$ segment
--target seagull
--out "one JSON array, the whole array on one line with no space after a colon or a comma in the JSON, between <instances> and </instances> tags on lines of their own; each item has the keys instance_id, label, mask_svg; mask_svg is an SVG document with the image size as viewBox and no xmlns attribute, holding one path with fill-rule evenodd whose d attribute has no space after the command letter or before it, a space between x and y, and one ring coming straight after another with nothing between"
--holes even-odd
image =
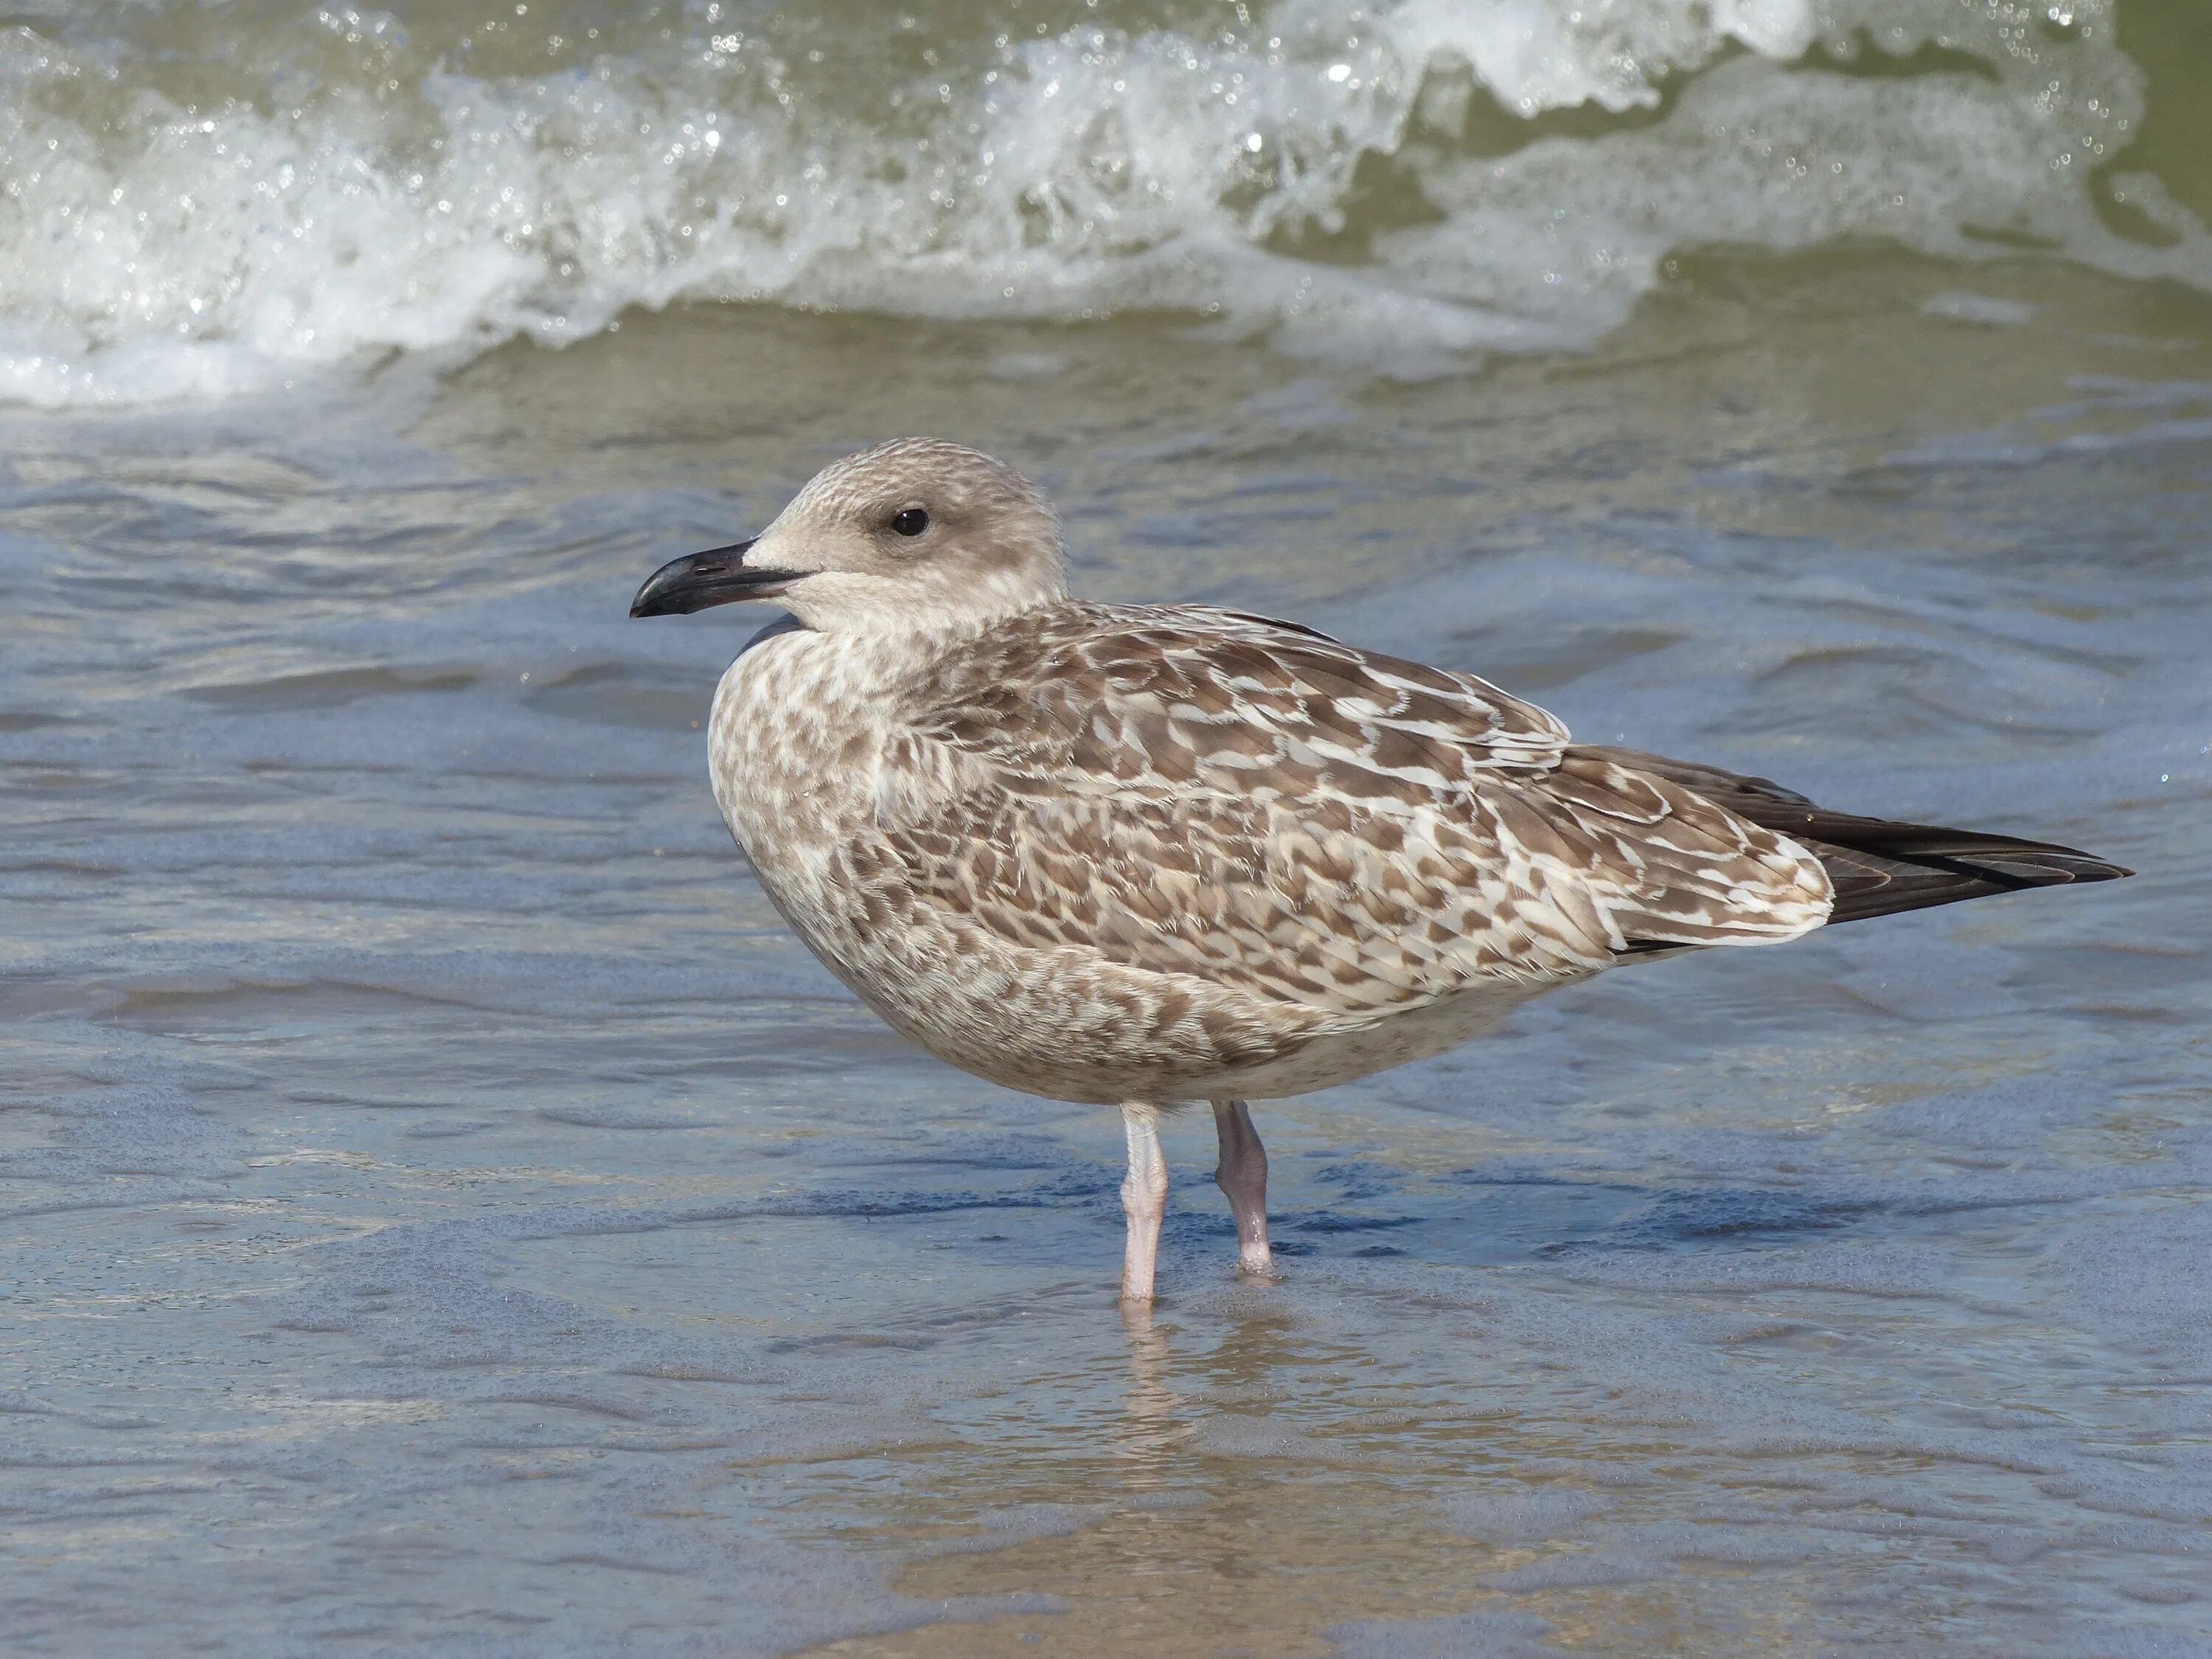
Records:
<instances>
[{"instance_id":1,"label":"seagull","mask_svg":"<svg viewBox=\"0 0 2212 1659\"><path fill-rule=\"evenodd\" d=\"M2126 877L2124 867L2054 844L1832 811L1764 778L1572 738L1559 719L1478 678L1357 647L1299 624L1203 605L1100 605L1070 595L1060 519L1039 488L981 452L930 438L884 443L826 466L756 538L674 559L642 584L631 616L685 614L736 601L774 601L787 614L747 644L719 682L709 724L710 781L721 813L770 901L830 971L897 1032L959 1068L1017 1091L1121 1108L1127 1141L1123 1301L1150 1303L1169 1176L1158 1132L1165 1114L1210 1103L1243 1273L1273 1276L1266 1210L1267 1158L1248 1103L1302 1094L1442 1052L1493 1028L1522 1000L1613 967L1680 951L1778 945L1826 926L2027 888Z\"/></svg>"}]
</instances>

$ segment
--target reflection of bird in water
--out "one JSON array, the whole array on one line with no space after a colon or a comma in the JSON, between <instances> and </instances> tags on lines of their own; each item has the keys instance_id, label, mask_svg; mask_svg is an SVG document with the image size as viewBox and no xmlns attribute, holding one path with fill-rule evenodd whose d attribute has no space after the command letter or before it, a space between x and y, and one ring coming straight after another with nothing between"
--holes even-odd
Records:
<instances>
[{"instance_id":1,"label":"reflection of bird in water","mask_svg":"<svg viewBox=\"0 0 2212 1659\"><path fill-rule=\"evenodd\" d=\"M1125 1395L1125 1422L1115 1444L1116 1454L1132 1464L1132 1488L1155 1487L1164 1485L1173 1472L1175 1455L1188 1431L1178 1397L1167 1381L1170 1356L1165 1335L1155 1328L1151 1298L1123 1299L1121 1311L1131 1363L1130 1383Z\"/></svg>"},{"instance_id":2,"label":"reflection of bird in water","mask_svg":"<svg viewBox=\"0 0 2212 1659\"><path fill-rule=\"evenodd\" d=\"M681 613L741 599L775 599L792 614L748 646L721 680L711 715L711 775L719 805L771 899L827 967L896 1030L990 1081L1044 1096L1121 1104L1128 1142L1124 1297L1149 1298L1168 1177L1156 1130L1162 1112L1212 1102L1243 1269L1267 1272L1266 1158L1244 1102L1330 1086L1463 1042L1530 995L1660 951L1782 942L1827 923L2129 872L2055 845L1833 813L1764 780L1622 750L1573 744L1558 720L1477 678L1364 651L1295 625L1207 606L1105 606L1067 596L1057 517L1035 487L983 454L940 441L906 439L836 462L809 483L757 539L671 562L641 588L632 615Z\"/></svg>"}]
</instances>

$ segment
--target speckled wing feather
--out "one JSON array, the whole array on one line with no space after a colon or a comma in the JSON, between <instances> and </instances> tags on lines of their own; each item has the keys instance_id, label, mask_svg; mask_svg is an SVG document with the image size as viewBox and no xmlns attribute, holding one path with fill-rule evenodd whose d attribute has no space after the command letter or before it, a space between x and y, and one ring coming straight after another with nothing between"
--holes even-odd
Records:
<instances>
[{"instance_id":1,"label":"speckled wing feather","mask_svg":"<svg viewBox=\"0 0 2212 1659\"><path fill-rule=\"evenodd\" d=\"M1601 756L1571 753L1559 721L1479 679L1382 656L1263 618L1198 607L1121 608L1070 604L1018 619L933 664L884 763L876 834L912 898L969 919L1020 948L1086 956L1346 1016L1426 1003L1486 980L1539 983L1575 977L1650 945L1742 944L1795 937L1826 919L1830 890L1818 862L1791 843L1670 782Z\"/></svg>"}]
</instances>

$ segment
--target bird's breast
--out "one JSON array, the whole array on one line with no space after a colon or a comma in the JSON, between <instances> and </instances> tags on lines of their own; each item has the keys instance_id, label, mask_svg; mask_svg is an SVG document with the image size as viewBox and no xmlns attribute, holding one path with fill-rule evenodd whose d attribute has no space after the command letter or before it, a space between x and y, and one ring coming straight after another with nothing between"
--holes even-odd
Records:
<instances>
[{"instance_id":1,"label":"bird's breast","mask_svg":"<svg viewBox=\"0 0 2212 1659\"><path fill-rule=\"evenodd\" d=\"M769 640L742 655L722 678L710 724L710 772L718 804L768 897L825 966L898 1030L935 1048L933 1014L957 1000L957 982L948 977L956 950L944 918L914 906L904 873L883 845L883 825L927 810L933 776L927 749L902 715L898 687L913 666L869 644L793 634Z\"/></svg>"},{"instance_id":2,"label":"bird's breast","mask_svg":"<svg viewBox=\"0 0 2212 1659\"><path fill-rule=\"evenodd\" d=\"M796 874L841 843L872 796L886 732L879 697L871 700L872 676L850 645L832 636L795 630L764 639L738 656L718 686L709 726L709 772L717 801L727 824L763 877L774 884Z\"/></svg>"}]
</instances>

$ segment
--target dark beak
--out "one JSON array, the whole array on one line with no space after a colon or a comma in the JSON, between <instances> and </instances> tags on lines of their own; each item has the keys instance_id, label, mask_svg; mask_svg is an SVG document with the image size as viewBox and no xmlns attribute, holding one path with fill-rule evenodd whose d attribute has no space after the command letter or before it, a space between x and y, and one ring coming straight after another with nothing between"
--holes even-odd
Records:
<instances>
[{"instance_id":1,"label":"dark beak","mask_svg":"<svg viewBox=\"0 0 2212 1659\"><path fill-rule=\"evenodd\" d=\"M641 586L630 606L631 617L690 614L713 606L741 601L773 599L805 574L745 565L744 556L755 544L749 540L674 559L654 572Z\"/></svg>"}]
</instances>

